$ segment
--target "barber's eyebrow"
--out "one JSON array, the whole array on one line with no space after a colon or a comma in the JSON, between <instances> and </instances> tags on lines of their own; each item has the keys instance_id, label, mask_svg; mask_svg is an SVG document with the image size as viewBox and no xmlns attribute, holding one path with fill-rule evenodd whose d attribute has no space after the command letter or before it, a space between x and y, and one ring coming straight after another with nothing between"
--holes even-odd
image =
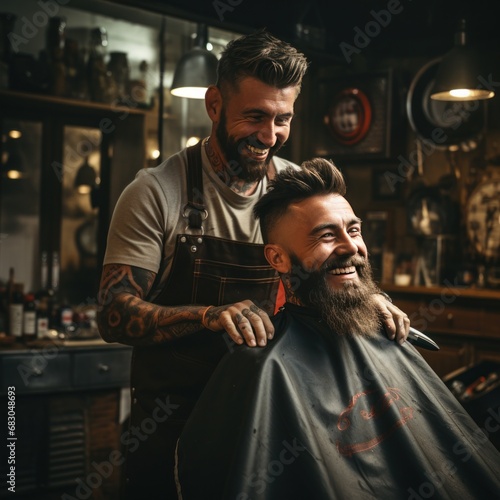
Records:
<instances>
[{"instance_id":1,"label":"barber's eyebrow","mask_svg":"<svg viewBox=\"0 0 500 500\"><path fill-rule=\"evenodd\" d=\"M252 109L247 109L243 111L243 114L257 114L265 116L269 116L271 114L266 111L262 109L258 108L250 108ZM290 118L294 116L294 112L289 112L276 115L282 118L286 117L290 117Z\"/></svg>"},{"instance_id":2,"label":"barber's eyebrow","mask_svg":"<svg viewBox=\"0 0 500 500\"><path fill-rule=\"evenodd\" d=\"M339 228L340 226L339 224L331 223L324 223L326 224L321 224L313 228L309 234L314 235L323 231L326 229L335 230ZM356 224L361 224L362 220L358 217L354 217L348 220L347 220L345 226L349 227Z\"/></svg>"}]
</instances>

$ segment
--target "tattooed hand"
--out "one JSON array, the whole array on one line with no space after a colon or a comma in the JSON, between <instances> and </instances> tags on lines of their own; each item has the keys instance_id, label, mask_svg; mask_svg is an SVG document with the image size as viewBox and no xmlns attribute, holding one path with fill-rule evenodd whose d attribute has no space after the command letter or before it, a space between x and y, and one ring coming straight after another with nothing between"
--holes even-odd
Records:
<instances>
[{"instance_id":1,"label":"tattooed hand","mask_svg":"<svg viewBox=\"0 0 500 500\"><path fill-rule=\"evenodd\" d=\"M259 308L250 300L244 300L244 301L229 305L217 306L212 307L206 311L204 325L212 331L218 331L225 330L236 344L241 344L245 341L248 346L266 346L267 340L272 338L274 334L274 327L267 313L263 310Z\"/></svg>"}]
</instances>

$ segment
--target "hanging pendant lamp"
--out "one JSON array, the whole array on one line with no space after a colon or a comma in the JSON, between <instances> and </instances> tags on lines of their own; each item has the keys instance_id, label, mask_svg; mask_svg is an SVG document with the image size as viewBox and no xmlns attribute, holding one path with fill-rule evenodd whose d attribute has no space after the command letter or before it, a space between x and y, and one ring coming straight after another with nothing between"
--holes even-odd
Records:
<instances>
[{"instance_id":1,"label":"hanging pendant lamp","mask_svg":"<svg viewBox=\"0 0 500 500\"><path fill-rule=\"evenodd\" d=\"M97 183L97 177L96 172L92 166L88 162L88 158L86 158L83 164L80 166L75 178L75 187L78 193L83 194L89 194L96 187Z\"/></svg>"},{"instance_id":2,"label":"hanging pendant lamp","mask_svg":"<svg viewBox=\"0 0 500 500\"><path fill-rule=\"evenodd\" d=\"M171 92L174 96L203 99L209 85L216 83L217 75L217 67L218 59L214 54L206 49L206 45L208 40L208 31L207 26L203 24L199 24L197 28L197 35L195 45L190 51L183 55L177 65L174 75Z\"/></svg>"},{"instance_id":3,"label":"hanging pendant lamp","mask_svg":"<svg viewBox=\"0 0 500 500\"><path fill-rule=\"evenodd\" d=\"M466 37L466 24L464 19L461 19L455 36L455 45L452 50L445 55L437 71L434 86L431 93L430 98L435 100L446 101L468 101L489 99L495 96L494 92L488 89L483 88L478 77L487 76L481 63L483 55L468 45Z\"/></svg>"}]
</instances>

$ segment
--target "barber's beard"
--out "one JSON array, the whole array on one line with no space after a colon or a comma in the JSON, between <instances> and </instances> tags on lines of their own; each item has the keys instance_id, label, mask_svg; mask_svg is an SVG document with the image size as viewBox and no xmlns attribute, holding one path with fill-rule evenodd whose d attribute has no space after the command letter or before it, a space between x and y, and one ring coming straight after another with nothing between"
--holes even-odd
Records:
<instances>
[{"instance_id":1,"label":"barber's beard","mask_svg":"<svg viewBox=\"0 0 500 500\"><path fill-rule=\"evenodd\" d=\"M230 176L235 176L242 180L249 182L260 181L266 176L269 163L278 150L282 147L283 143L277 141L275 145L269 151L268 155L264 161L256 161L246 156L242 152L247 144L262 149L266 149L266 147L258 141L255 137L251 136L238 141L228 135L227 131L225 110L223 109L221 115L221 119L216 129L216 136L220 149L224 153L227 163L226 167Z\"/></svg>"},{"instance_id":2,"label":"barber's beard","mask_svg":"<svg viewBox=\"0 0 500 500\"><path fill-rule=\"evenodd\" d=\"M307 271L296 256L290 256L293 266L291 275L295 277L293 282L298 283L294 294L301 304L318 310L322 318L328 325L332 331L338 334L361 335L369 337L377 334L380 329L381 323L378 306L375 297L379 290L373 279L371 266L367 258L356 256L343 259L330 260L317 271ZM342 289L334 289L327 283L328 269L355 266L359 277L359 281L346 281Z\"/></svg>"}]
</instances>

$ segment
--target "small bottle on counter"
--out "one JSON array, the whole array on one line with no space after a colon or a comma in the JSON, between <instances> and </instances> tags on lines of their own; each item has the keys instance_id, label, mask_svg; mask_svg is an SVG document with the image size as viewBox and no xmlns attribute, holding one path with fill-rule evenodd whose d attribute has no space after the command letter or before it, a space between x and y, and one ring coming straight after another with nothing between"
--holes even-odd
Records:
<instances>
[{"instance_id":1,"label":"small bottle on counter","mask_svg":"<svg viewBox=\"0 0 500 500\"><path fill-rule=\"evenodd\" d=\"M37 317L35 297L31 292L25 296L24 300L23 321L23 339L28 341L31 340L35 340L37 336L37 332L36 328L37 322Z\"/></svg>"},{"instance_id":2,"label":"small bottle on counter","mask_svg":"<svg viewBox=\"0 0 500 500\"><path fill-rule=\"evenodd\" d=\"M5 336L7 333L8 322L7 303L7 292L5 287L0 290L0 336Z\"/></svg>"},{"instance_id":3,"label":"small bottle on counter","mask_svg":"<svg viewBox=\"0 0 500 500\"><path fill-rule=\"evenodd\" d=\"M64 300L60 307L59 312L59 326L60 324L59 330L65 333L69 333L73 324L73 312L71 307Z\"/></svg>"},{"instance_id":4,"label":"small bottle on counter","mask_svg":"<svg viewBox=\"0 0 500 500\"><path fill-rule=\"evenodd\" d=\"M37 338L42 339L49 337L49 322L48 305L48 301L43 301L38 304L37 315L37 327L36 325Z\"/></svg>"},{"instance_id":5,"label":"small bottle on counter","mask_svg":"<svg viewBox=\"0 0 500 500\"><path fill-rule=\"evenodd\" d=\"M9 334L19 340L21 340L23 332L23 320L24 304L23 285L18 283L13 283L11 298L9 305Z\"/></svg>"}]
</instances>

